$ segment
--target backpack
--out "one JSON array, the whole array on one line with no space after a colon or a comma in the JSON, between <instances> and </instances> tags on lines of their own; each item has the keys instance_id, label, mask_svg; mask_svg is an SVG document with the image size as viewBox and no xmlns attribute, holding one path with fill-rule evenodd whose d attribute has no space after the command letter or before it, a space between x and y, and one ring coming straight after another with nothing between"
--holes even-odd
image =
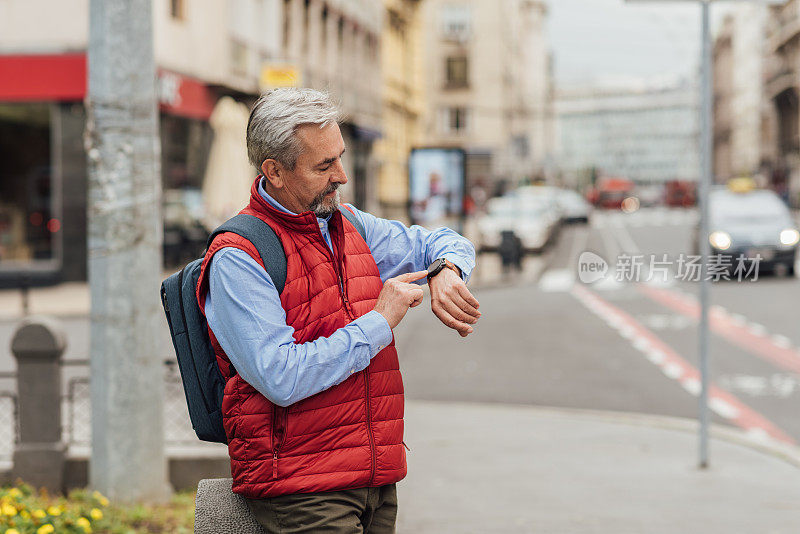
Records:
<instances>
[{"instance_id":1,"label":"backpack","mask_svg":"<svg viewBox=\"0 0 800 534\"><path fill-rule=\"evenodd\" d=\"M225 381L219 369L209 336L207 322L199 307L196 296L196 289L203 260L202 256L167 278L161 285L161 298L177 359L192 426L200 440L212 442L227 443L227 437L224 430L221 411ZM255 216L240 214L228 220L212 232L207 241L207 251L216 236L224 232L233 232L246 239L254 245L260 255L266 270L280 294L284 287L287 273L286 256L280 240L270 226ZM354 225L361 236L365 238L364 226L347 208L340 207L341 214Z\"/></svg>"}]
</instances>

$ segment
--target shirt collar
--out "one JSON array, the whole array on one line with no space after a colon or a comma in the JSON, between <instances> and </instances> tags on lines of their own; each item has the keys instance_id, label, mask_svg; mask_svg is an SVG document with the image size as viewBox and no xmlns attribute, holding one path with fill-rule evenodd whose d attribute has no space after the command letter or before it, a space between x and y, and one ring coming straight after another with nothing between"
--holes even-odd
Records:
<instances>
[{"instance_id":1,"label":"shirt collar","mask_svg":"<svg viewBox=\"0 0 800 534\"><path fill-rule=\"evenodd\" d=\"M282 205L276 200L267 193L264 187L264 181L263 175L259 181L258 191L262 198L274 208L285 213L293 215L297 215L298 214L289 210ZM330 217L330 216L324 218L318 217L317 218L320 223L327 223Z\"/></svg>"}]
</instances>

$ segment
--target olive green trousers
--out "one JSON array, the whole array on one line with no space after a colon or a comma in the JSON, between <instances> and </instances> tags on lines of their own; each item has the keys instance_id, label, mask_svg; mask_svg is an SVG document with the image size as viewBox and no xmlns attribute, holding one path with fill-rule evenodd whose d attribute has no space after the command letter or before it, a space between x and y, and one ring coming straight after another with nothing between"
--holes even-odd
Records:
<instances>
[{"instance_id":1,"label":"olive green trousers","mask_svg":"<svg viewBox=\"0 0 800 534\"><path fill-rule=\"evenodd\" d=\"M397 514L397 496L395 483L386 486L327 492L287 495L263 499L245 499L253 515L266 531L271 534L309 534L313 533L344 534L394 534Z\"/></svg>"}]
</instances>

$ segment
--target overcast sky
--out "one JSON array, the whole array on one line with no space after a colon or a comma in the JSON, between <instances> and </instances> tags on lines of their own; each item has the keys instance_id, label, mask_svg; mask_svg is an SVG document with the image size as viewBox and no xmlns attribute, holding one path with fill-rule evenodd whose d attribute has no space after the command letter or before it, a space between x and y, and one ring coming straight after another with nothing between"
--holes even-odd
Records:
<instances>
[{"instance_id":1,"label":"overcast sky","mask_svg":"<svg viewBox=\"0 0 800 534\"><path fill-rule=\"evenodd\" d=\"M547 0L549 8L548 30L550 43L555 55L555 77L559 87L601 83L611 83L632 78L652 80L696 77L699 60L700 34L700 3L671 1L638 3L621 0ZM719 4L712 7L713 20L718 20L731 5Z\"/></svg>"}]
</instances>

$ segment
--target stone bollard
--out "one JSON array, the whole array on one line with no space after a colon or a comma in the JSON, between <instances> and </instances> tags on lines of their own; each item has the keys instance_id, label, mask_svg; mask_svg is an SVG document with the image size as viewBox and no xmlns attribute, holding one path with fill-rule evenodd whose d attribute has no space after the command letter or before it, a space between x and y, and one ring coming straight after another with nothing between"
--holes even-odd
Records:
<instances>
[{"instance_id":1,"label":"stone bollard","mask_svg":"<svg viewBox=\"0 0 800 534\"><path fill-rule=\"evenodd\" d=\"M52 317L32 316L23 320L12 337L11 350L17 362L17 403L19 435L14 450L12 475L36 487L44 487L52 491L62 491L62 486L66 446L62 439L61 410L61 357L66 347L66 339L62 326Z\"/></svg>"},{"instance_id":2,"label":"stone bollard","mask_svg":"<svg viewBox=\"0 0 800 534\"><path fill-rule=\"evenodd\" d=\"M217 534L223 532L229 534L256 534L265 532L252 515L244 499L231 491L232 479L204 479L199 482L196 497L195 520L195 534Z\"/></svg>"}]
</instances>

